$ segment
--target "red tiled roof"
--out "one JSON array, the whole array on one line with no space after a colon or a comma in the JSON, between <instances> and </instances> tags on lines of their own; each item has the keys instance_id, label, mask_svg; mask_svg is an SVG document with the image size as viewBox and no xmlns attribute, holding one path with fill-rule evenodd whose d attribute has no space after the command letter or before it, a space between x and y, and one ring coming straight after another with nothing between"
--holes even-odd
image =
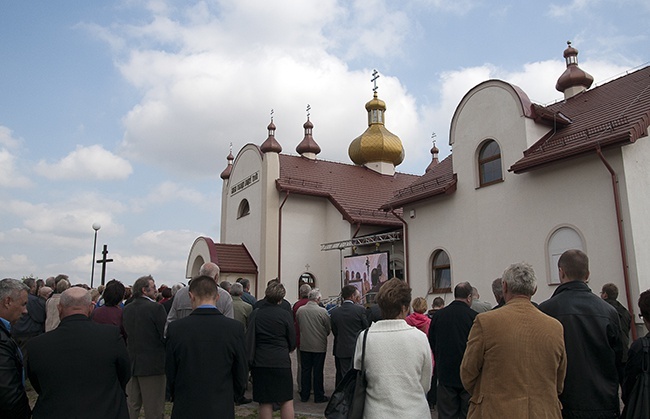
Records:
<instances>
[{"instance_id":1,"label":"red tiled roof","mask_svg":"<svg viewBox=\"0 0 650 419\"><path fill-rule=\"evenodd\" d=\"M400 208L406 204L432 197L436 195L453 193L456 189L457 178L453 172L452 155L450 155L443 160L422 176L406 187L395 191L392 198L385 203L381 208L387 211L396 208Z\"/></svg>"},{"instance_id":2,"label":"red tiled roof","mask_svg":"<svg viewBox=\"0 0 650 419\"><path fill-rule=\"evenodd\" d=\"M209 247L215 246L209 250L212 258L213 258L212 262L216 263L219 267L221 272L228 273L245 273L254 274L258 273L257 266L244 244L230 244L214 243L210 244L211 240L208 244Z\"/></svg>"},{"instance_id":3,"label":"red tiled roof","mask_svg":"<svg viewBox=\"0 0 650 419\"><path fill-rule=\"evenodd\" d=\"M361 166L318 160L313 160L301 157L280 154L280 177L276 182L277 189L281 191L328 198L348 222L375 225L401 226L401 222L392 214L380 210L381 206L392 197L394 192L411 184L419 176L396 172L393 176L383 175Z\"/></svg>"},{"instance_id":4,"label":"red tiled roof","mask_svg":"<svg viewBox=\"0 0 650 419\"><path fill-rule=\"evenodd\" d=\"M548 114L561 115L565 121L558 125L556 130L549 133L524 152L524 157L515 163L509 170L519 173L531 170L546 164L591 152L599 147L604 148L632 143L646 135L650 121L650 66L644 68L577 95L566 100L546 107L546 111L543 116L539 106L535 107L536 114L542 116L548 122Z\"/></svg>"}]
</instances>

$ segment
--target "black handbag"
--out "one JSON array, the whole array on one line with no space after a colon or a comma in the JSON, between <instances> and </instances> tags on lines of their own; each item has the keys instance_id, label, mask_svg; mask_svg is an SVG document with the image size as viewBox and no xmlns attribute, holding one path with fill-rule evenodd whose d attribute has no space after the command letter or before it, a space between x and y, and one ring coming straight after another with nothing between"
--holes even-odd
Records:
<instances>
[{"instance_id":1,"label":"black handbag","mask_svg":"<svg viewBox=\"0 0 650 419\"><path fill-rule=\"evenodd\" d=\"M327 419L361 419L363 416L366 394L367 381L365 374L365 352L367 335L369 328L364 331L361 360L361 370L351 369L348 371L334 391L324 412Z\"/></svg>"},{"instance_id":2,"label":"black handbag","mask_svg":"<svg viewBox=\"0 0 650 419\"><path fill-rule=\"evenodd\" d=\"M643 348L642 371L638 377L630 395L628 402L625 407L623 416L622 417L626 419L643 419L650 418L650 345L649 338L642 338Z\"/></svg>"}]
</instances>

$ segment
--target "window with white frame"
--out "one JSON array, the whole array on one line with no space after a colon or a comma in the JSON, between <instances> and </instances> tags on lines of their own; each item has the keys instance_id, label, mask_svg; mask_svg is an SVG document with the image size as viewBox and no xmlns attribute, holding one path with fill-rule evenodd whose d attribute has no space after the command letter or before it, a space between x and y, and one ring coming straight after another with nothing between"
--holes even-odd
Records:
<instances>
[{"instance_id":1,"label":"window with white frame","mask_svg":"<svg viewBox=\"0 0 650 419\"><path fill-rule=\"evenodd\" d=\"M585 251L583 239L577 230L569 226L562 226L555 229L549 237L547 245L547 263L549 275L548 278L550 284L560 284L558 269L558 261L560 257L566 250L575 249Z\"/></svg>"},{"instance_id":2,"label":"window with white frame","mask_svg":"<svg viewBox=\"0 0 650 419\"><path fill-rule=\"evenodd\" d=\"M431 279L432 277L431 286L429 293L446 293L451 291L451 275L450 260L448 254L443 250L436 250L433 255L432 262Z\"/></svg>"},{"instance_id":3,"label":"window with white frame","mask_svg":"<svg viewBox=\"0 0 650 419\"><path fill-rule=\"evenodd\" d=\"M500 148L496 141L492 140L487 140L482 146L478 155L479 177L479 184L481 187L486 186L503 181L501 158L501 153Z\"/></svg>"}]
</instances>

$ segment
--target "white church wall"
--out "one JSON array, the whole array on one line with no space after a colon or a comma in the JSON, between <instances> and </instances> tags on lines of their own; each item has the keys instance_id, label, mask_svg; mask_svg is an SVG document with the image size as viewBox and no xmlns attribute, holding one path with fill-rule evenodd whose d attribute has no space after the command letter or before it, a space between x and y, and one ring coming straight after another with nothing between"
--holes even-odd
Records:
<instances>
[{"instance_id":1,"label":"white church wall","mask_svg":"<svg viewBox=\"0 0 650 419\"><path fill-rule=\"evenodd\" d=\"M454 171L466 175L458 179L459 183L467 184L467 187L479 187L478 167L475 163L480 146L489 139L495 140L501 148L502 164L502 172L505 173L508 167L505 162L521 158L522 153L527 147L526 133L530 130L526 124L519 98L509 84L494 80L479 85L467 94L459 106L452 121L450 143L453 147Z\"/></svg>"},{"instance_id":2,"label":"white church wall","mask_svg":"<svg viewBox=\"0 0 650 419\"><path fill-rule=\"evenodd\" d=\"M634 292L632 296L634 311L638 312L637 300L640 293L650 288L650 230L650 219L648 215L648 204L650 200L650 173L647 168L650 161L650 140L647 136L632 144L621 148L624 170L619 170L619 176L624 214L625 226L625 233L628 251L630 278ZM618 301L627 306L622 291ZM642 323L637 317L635 321Z\"/></svg>"},{"instance_id":3,"label":"white church wall","mask_svg":"<svg viewBox=\"0 0 650 419\"><path fill-rule=\"evenodd\" d=\"M504 182L478 190L460 189L450 197L438 197L424 204L407 208L416 208L416 218L409 220L410 243L418 243L410 247L411 269L410 281L416 293L426 293L430 287L432 254L437 249L444 249L450 257L453 285L466 280L476 286L483 300L494 303L490 283L499 276L509 264L522 261L532 264L538 279L538 291L532 300L540 302L550 297L557 286L548 284L551 275L546 253L547 239L556 228L563 225L574 226L585 239L584 247L591 260L591 273L590 287L597 292L605 282L614 282L623 287L616 227L607 176L600 167L601 163L592 156L508 179ZM444 296L447 302L453 300L453 294Z\"/></svg>"},{"instance_id":4,"label":"white church wall","mask_svg":"<svg viewBox=\"0 0 650 419\"><path fill-rule=\"evenodd\" d=\"M282 280L287 290L287 299L292 302L298 299L298 284L300 275L305 272L312 274L324 297L336 295L340 292L340 259L338 251L320 251L321 244L328 241L332 237L338 237L330 241L340 240L341 234L344 234L346 222L342 219L340 214L327 199L318 197L290 194L282 210ZM333 213L332 208L338 215Z\"/></svg>"},{"instance_id":5,"label":"white church wall","mask_svg":"<svg viewBox=\"0 0 650 419\"><path fill-rule=\"evenodd\" d=\"M221 224L221 242L235 244L244 243L255 261L260 266L262 242L258 239L262 236L262 216L263 212L262 189L263 183L261 167L262 162L260 153L257 148L251 145L246 145L235 158L230 178L228 180L228 188L223 192L227 195L222 196L226 213ZM234 194L230 189L244 182L256 173L258 174L258 180L250 184ZM238 209L244 199L248 201L250 208L250 214L238 218Z\"/></svg>"},{"instance_id":6,"label":"white church wall","mask_svg":"<svg viewBox=\"0 0 650 419\"><path fill-rule=\"evenodd\" d=\"M525 136L530 130L523 121L520 108L509 92L498 85L475 93L455 116L453 157L454 171L458 176L457 191L450 196L437 197L404 208L405 213L416 208L416 217L409 220L410 283L416 294L427 294L432 278L431 266L433 251L443 249L449 254L452 274L452 293L444 296L447 302L453 300L453 286L462 281L468 281L478 288L482 300L494 303L490 284L509 264L522 261L532 264L538 277L538 291L532 300L540 302L550 297L558 285L549 285L552 275L547 256L547 241L553 231L561 226L574 226L585 241L584 248L591 260L591 289L598 292L604 283L611 282L623 287L613 202L609 176L596 154L551 165L528 173L516 174L507 171L521 156L527 144ZM477 188L477 149L485 138L493 138L500 144L504 182Z\"/></svg>"},{"instance_id":7,"label":"white church wall","mask_svg":"<svg viewBox=\"0 0 650 419\"><path fill-rule=\"evenodd\" d=\"M259 238L253 238L261 243L261 250L259 266L259 270L260 278L266 278L260 281L265 285L266 279L280 277L278 256L279 248L278 244L280 239L279 232L279 214L281 202L285 194L280 195L277 190L275 182L279 177L279 157L277 153L265 153L262 162L261 185L262 191L261 202L265 203L261 213L261 229Z\"/></svg>"}]
</instances>

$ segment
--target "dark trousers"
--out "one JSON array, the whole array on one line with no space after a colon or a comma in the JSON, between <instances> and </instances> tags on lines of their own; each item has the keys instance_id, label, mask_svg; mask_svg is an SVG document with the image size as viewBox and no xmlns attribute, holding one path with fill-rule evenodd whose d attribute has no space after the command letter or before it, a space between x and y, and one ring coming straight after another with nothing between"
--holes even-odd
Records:
<instances>
[{"instance_id":1,"label":"dark trousers","mask_svg":"<svg viewBox=\"0 0 650 419\"><path fill-rule=\"evenodd\" d=\"M301 351L301 385L300 394L301 400L305 400L309 399L312 386L312 375L313 379L314 401L321 401L325 398L324 389L324 378L323 374L325 358L326 353L321 353Z\"/></svg>"},{"instance_id":2,"label":"dark trousers","mask_svg":"<svg viewBox=\"0 0 650 419\"><path fill-rule=\"evenodd\" d=\"M438 419L464 419L467 417L470 395L464 388L446 386L440 383L438 384L437 399Z\"/></svg>"},{"instance_id":3,"label":"dark trousers","mask_svg":"<svg viewBox=\"0 0 650 419\"><path fill-rule=\"evenodd\" d=\"M353 358L349 358L335 357L336 376L335 377L335 385L337 388L339 384L348 371L351 369L352 365Z\"/></svg>"},{"instance_id":4,"label":"dark trousers","mask_svg":"<svg viewBox=\"0 0 650 419\"><path fill-rule=\"evenodd\" d=\"M427 399L428 403L431 408L435 406L437 403L437 385L438 387L437 379L437 375L434 367L434 372L432 376L431 387L430 389L427 393Z\"/></svg>"}]
</instances>

